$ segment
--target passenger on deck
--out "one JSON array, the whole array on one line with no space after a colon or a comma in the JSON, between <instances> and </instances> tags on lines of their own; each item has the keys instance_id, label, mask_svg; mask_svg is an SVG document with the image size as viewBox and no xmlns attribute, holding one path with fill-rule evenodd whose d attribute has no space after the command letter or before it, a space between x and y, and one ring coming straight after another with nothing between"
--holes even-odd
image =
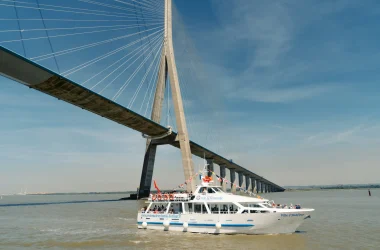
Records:
<instances>
[{"instance_id":1,"label":"passenger on deck","mask_svg":"<svg viewBox=\"0 0 380 250\"><path fill-rule=\"evenodd\" d=\"M214 208L211 210L215 211L218 211L218 209L217 205L214 205Z\"/></svg>"}]
</instances>

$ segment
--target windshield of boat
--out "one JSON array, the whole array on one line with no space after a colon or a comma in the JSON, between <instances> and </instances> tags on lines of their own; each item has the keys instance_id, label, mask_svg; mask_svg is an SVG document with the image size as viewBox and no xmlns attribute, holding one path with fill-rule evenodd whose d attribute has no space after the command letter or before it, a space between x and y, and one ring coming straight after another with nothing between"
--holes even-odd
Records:
<instances>
[{"instance_id":1,"label":"windshield of boat","mask_svg":"<svg viewBox=\"0 0 380 250\"><path fill-rule=\"evenodd\" d=\"M263 207L259 205L261 204L256 203L253 203L241 202L240 204L245 207L252 207L261 208Z\"/></svg>"},{"instance_id":2,"label":"windshield of boat","mask_svg":"<svg viewBox=\"0 0 380 250\"><path fill-rule=\"evenodd\" d=\"M260 204L267 208L272 208L272 206L266 203L264 203Z\"/></svg>"},{"instance_id":3,"label":"windshield of boat","mask_svg":"<svg viewBox=\"0 0 380 250\"><path fill-rule=\"evenodd\" d=\"M219 188L214 187L213 190L216 192L222 192L224 191Z\"/></svg>"}]
</instances>

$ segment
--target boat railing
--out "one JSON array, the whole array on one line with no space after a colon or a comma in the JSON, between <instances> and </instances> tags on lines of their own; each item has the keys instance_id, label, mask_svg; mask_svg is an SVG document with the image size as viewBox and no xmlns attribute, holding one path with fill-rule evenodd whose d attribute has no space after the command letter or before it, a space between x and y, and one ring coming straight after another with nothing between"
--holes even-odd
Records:
<instances>
[{"instance_id":1,"label":"boat railing","mask_svg":"<svg viewBox=\"0 0 380 250\"><path fill-rule=\"evenodd\" d=\"M166 194L150 195L148 199L148 201L155 202L161 202L178 201L187 201L191 200L191 195L186 193L182 193L178 194Z\"/></svg>"}]
</instances>

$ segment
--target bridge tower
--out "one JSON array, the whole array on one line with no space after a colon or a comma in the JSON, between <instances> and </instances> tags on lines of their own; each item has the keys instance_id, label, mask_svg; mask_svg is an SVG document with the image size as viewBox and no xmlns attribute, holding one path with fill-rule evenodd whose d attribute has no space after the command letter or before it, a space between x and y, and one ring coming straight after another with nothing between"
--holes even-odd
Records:
<instances>
[{"instance_id":1,"label":"bridge tower","mask_svg":"<svg viewBox=\"0 0 380 250\"><path fill-rule=\"evenodd\" d=\"M185 180L189 180L194 172L190 143L185 117L181 93L174 53L172 34L172 0L165 0L165 28L164 43L157 82L156 92L155 93L151 118L155 122L160 123L164 96L166 86L164 86L169 75L172 98L174 104L174 108L178 133L176 140L179 141L182 158L182 163L184 171ZM148 138L146 144L146 148L139 190L139 198L148 197L150 192L153 174L155 158L157 148L157 144L154 144L152 140ZM187 184L187 191L194 191L195 187L194 181Z\"/></svg>"}]
</instances>

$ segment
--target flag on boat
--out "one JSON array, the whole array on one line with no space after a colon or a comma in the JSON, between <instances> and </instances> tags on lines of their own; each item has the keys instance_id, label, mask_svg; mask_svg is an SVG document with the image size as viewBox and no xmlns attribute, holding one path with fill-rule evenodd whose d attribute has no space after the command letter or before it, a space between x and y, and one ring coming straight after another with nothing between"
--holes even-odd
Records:
<instances>
[{"instance_id":1,"label":"flag on boat","mask_svg":"<svg viewBox=\"0 0 380 250\"><path fill-rule=\"evenodd\" d=\"M162 193L161 192L157 185L155 179L154 182L154 186L158 193Z\"/></svg>"}]
</instances>

